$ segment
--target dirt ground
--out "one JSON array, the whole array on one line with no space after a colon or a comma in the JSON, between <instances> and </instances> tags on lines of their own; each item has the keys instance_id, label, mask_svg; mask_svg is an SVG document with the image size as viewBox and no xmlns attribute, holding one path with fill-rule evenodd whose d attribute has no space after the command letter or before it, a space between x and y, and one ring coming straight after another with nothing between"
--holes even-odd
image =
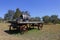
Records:
<instances>
[{"instance_id":1,"label":"dirt ground","mask_svg":"<svg viewBox=\"0 0 60 40\"><path fill-rule=\"evenodd\" d=\"M13 34L9 34L6 32L4 31L8 30L9 26L9 24L5 23L0 23L0 40L60 40L60 24L54 25L44 25L42 30L36 30L38 29L31 30L27 32L25 32L22 36L20 33L16 33L16 35L13 31Z\"/></svg>"}]
</instances>

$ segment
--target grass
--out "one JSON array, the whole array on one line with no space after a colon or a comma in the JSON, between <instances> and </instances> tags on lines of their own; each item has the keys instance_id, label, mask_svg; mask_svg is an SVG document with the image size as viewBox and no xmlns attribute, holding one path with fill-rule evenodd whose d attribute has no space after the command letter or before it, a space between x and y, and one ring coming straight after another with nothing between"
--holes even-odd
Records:
<instances>
[{"instance_id":1,"label":"grass","mask_svg":"<svg viewBox=\"0 0 60 40\"><path fill-rule=\"evenodd\" d=\"M1 29L0 33L0 37L1 37L1 32L3 36L4 37L6 37L6 38L3 38L6 39L7 37L7 39L8 40L8 39L11 40L15 39L16 40L60 40L60 24L54 25L44 25L42 30L35 29L29 30L31 31L26 32L22 35L19 34L21 33L16 34L12 34L12 35L5 33L4 30L8 30L8 25L10 24L4 23L0 23L0 31ZM7 35L5 36L3 35ZM10 38L8 38L8 37L9 37ZM0 39L1 39L2 38L0 38Z\"/></svg>"}]
</instances>

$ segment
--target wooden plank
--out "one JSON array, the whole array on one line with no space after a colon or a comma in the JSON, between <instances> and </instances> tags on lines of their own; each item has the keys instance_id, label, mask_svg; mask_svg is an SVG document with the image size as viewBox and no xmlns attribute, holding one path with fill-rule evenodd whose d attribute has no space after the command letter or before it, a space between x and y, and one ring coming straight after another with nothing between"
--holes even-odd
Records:
<instances>
[{"instance_id":1,"label":"wooden plank","mask_svg":"<svg viewBox=\"0 0 60 40\"><path fill-rule=\"evenodd\" d=\"M35 24L40 23L44 23L42 22L18 22L21 23L35 23L33 24L37 23Z\"/></svg>"}]
</instances>

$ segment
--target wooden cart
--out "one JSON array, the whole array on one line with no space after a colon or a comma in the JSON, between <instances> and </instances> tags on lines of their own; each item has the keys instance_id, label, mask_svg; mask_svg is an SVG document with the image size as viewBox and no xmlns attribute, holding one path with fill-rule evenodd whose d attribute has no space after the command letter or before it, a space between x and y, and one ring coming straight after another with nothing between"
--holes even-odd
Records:
<instances>
[{"instance_id":1,"label":"wooden cart","mask_svg":"<svg viewBox=\"0 0 60 40\"><path fill-rule=\"evenodd\" d=\"M21 31L22 32L27 31L25 30L29 31L27 30L32 27L33 29L35 26L39 29L38 30L42 29L43 25L43 22L27 22L29 21L25 22L20 22L10 21L8 22L12 24L9 26L9 30L11 30L11 26L12 28L16 28L16 29Z\"/></svg>"}]
</instances>

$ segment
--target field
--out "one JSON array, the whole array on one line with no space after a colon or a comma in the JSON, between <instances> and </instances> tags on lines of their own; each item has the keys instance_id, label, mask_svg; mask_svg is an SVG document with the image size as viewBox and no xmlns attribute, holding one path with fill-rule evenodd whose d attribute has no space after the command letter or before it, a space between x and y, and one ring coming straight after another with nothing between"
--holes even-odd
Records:
<instances>
[{"instance_id":1,"label":"field","mask_svg":"<svg viewBox=\"0 0 60 40\"><path fill-rule=\"evenodd\" d=\"M54 25L44 25L42 30L40 30L34 29L27 32L25 32L22 36L20 33L16 33L15 35L15 33L11 34L9 34L6 32L4 31L8 30L8 25L10 24L4 23L0 23L0 40L60 40L60 24Z\"/></svg>"}]
</instances>

